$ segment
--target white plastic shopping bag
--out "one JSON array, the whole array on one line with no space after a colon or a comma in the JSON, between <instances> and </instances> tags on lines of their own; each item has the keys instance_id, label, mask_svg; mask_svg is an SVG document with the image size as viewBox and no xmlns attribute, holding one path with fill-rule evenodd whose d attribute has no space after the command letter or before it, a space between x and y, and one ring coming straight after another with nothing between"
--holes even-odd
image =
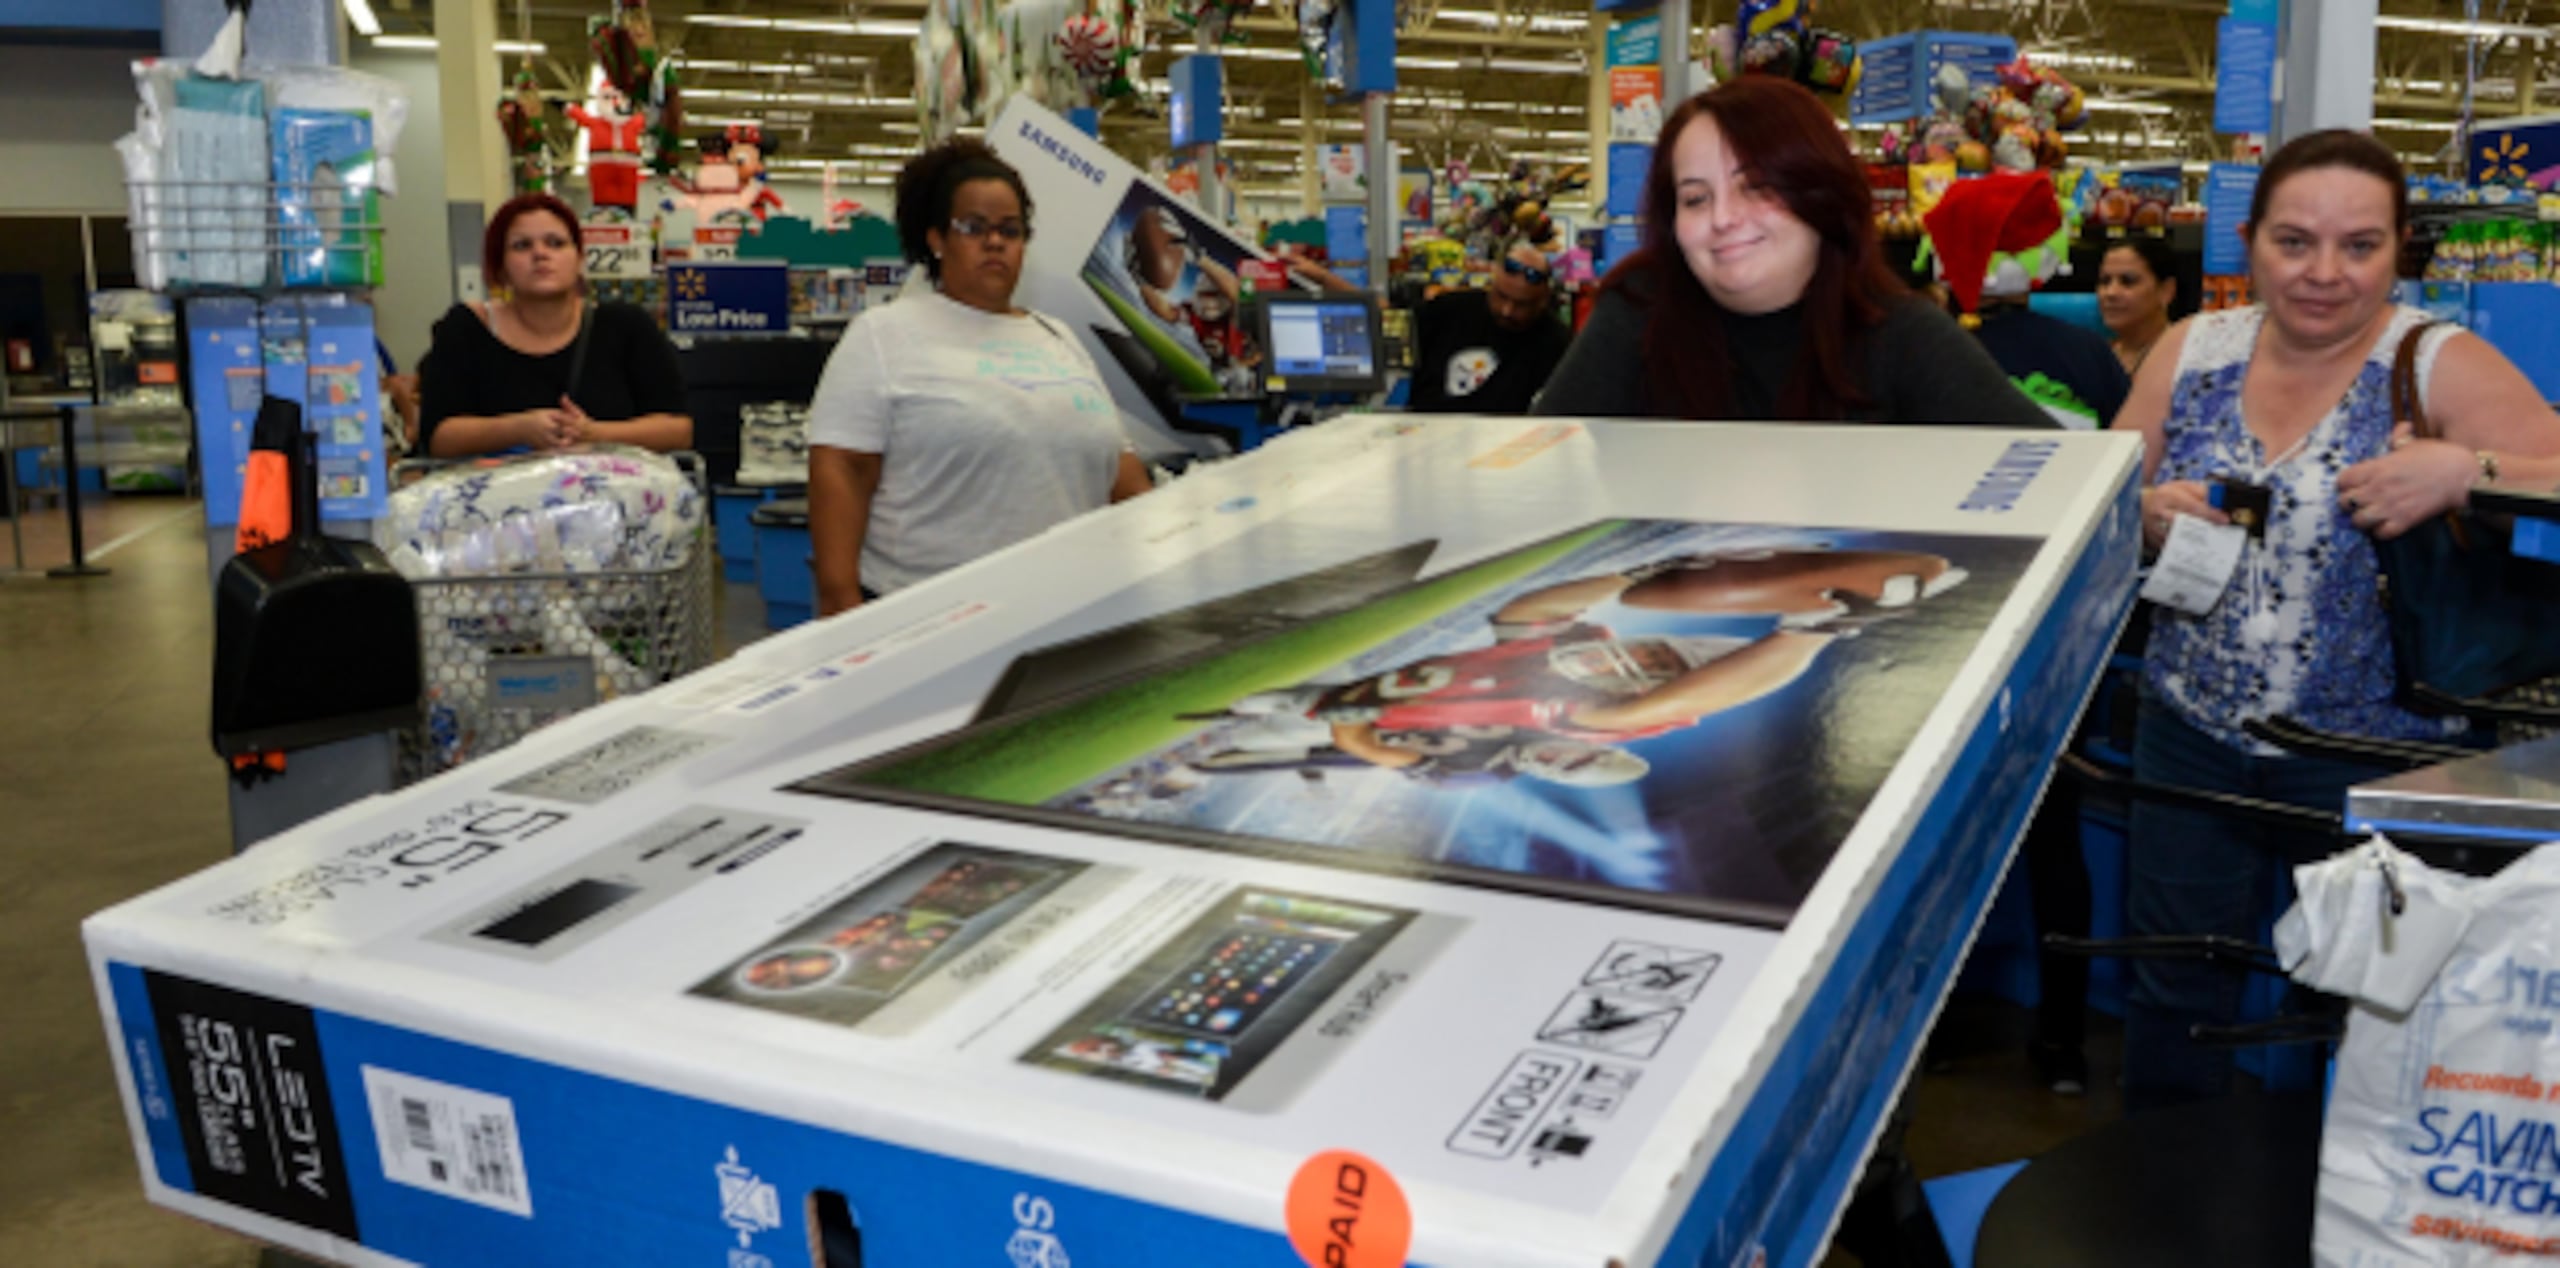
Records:
<instances>
[{"instance_id":1,"label":"white plastic shopping bag","mask_svg":"<svg viewBox=\"0 0 2560 1268\"><path fill-rule=\"evenodd\" d=\"M2322 1268L2470 1268L2560 1259L2560 962L2560 844L2542 846L2488 879L2431 870L2378 838L2295 874L2301 900L2278 927L2278 950L2298 981L2355 1000L2331 1092L2322 1143L2313 1250Z\"/></svg>"}]
</instances>

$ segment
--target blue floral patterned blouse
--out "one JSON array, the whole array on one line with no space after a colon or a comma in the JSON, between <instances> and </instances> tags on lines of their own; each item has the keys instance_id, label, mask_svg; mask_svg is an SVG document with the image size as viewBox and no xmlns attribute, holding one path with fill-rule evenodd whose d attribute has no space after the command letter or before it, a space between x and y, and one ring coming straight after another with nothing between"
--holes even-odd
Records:
<instances>
[{"instance_id":1,"label":"blue floral patterned blouse","mask_svg":"<svg viewBox=\"0 0 2560 1268\"><path fill-rule=\"evenodd\" d=\"M2285 714L2319 729L2376 738L2444 738L2461 724L2410 713L2394 704L2395 674L2374 546L2338 503L2335 478L2349 466L2384 453L2394 424L2388 402L2392 361L2402 338L2426 314L2402 306L2343 399L2288 454L2268 455L2242 422L2242 388L2265 309L2253 307L2200 315L2189 332L2174 382L2157 482L2245 477L2273 488L2273 510L2264 539L2251 545L2221 602L2201 617L2157 607L2146 659L2146 686L2184 720L2235 749L2272 756L2282 752L2243 733L2242 722ZM2422 393L2450 326L2426 333L2418 365Z\"/></svg>"}]
</instances>

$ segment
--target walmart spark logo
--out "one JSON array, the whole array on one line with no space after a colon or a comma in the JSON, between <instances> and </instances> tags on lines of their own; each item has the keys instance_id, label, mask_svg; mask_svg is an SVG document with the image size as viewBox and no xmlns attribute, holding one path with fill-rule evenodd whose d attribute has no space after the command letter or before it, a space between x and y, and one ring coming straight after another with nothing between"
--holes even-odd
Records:
<instances>
[{"instance_id":1,"label":"walmart spark logo","mask_svg":"<svg viewBox=\"0 0 2560 1268\"><path fill-rule=\"evenodd\" d=\"M2530 151L2529 145L2520 142L2510 133L2501 132L2495 145L2482 147L2480 155L2485 165L2478 179L2523 182L2529 179L2530 173L2524 162Z\"/></svg>"},{"instance_id":2,"label":"walmart spark logo","mask_svg":"<svg viewBox=\"0 0 2560 1268\"><path fill-rule=\"evenodd\" d=\"M675 274L675 286L677 298L685 300L700 300L707 297L708 278L698 270L685 270Z\"/></svg>"}]
</instances>

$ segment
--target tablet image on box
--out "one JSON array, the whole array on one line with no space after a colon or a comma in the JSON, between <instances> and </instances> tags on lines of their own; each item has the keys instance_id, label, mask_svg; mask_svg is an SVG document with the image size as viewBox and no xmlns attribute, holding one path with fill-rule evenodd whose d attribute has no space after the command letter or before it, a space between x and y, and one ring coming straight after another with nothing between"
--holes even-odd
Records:
<instances>
[{"instance_id":1,"label":"tablet image on box","mask_svg":"<svg viewBox=\"0 0 2560 1268\"><path fill-rule=\"evenodd\" d=\"M692 994L862 1029L898 1032L902 1024L873 1024L876 1014L912 994L937 972L1040 907L1072 907L1118 883L1127 870L979 846L939 843L738 959L692 988ZM1064 911L1004 941L1008 955L1063 920ZM928 1015L958 992L957 985L913 1011ZM1061 893L1078 880L1086 882L1073 894Z\"/></svg>"},{"instance_id":2,"label":"tablet image on box","mask_svg":"<svg viewBox=\"0 0 2560 1268\"><path fill-rule=\"evenodd\" d=\"M1036 1066L1216 1101L1223 1100L1419 915L1411 910L1258 889L1241 889L1230 894L1020 1057Z\"/></svg>"}]
</instances>

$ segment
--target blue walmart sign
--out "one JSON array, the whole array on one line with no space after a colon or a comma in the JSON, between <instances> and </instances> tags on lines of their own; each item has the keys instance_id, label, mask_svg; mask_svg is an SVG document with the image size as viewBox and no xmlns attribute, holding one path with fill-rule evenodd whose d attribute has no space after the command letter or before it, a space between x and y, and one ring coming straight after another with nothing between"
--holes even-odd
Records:
<instances>
[{"instance_id":1,"label":"blue walmart sign","mask_svg":"<svg viewBox=\"0 0 2560 1268\"><path fill-rule=\"evenodd\" d=\"M666 273L670 328L686 333L782 333L788 331L790 302L787 266L779 261L741 261L670 265Z\"/></svg>"}]
</instances>

